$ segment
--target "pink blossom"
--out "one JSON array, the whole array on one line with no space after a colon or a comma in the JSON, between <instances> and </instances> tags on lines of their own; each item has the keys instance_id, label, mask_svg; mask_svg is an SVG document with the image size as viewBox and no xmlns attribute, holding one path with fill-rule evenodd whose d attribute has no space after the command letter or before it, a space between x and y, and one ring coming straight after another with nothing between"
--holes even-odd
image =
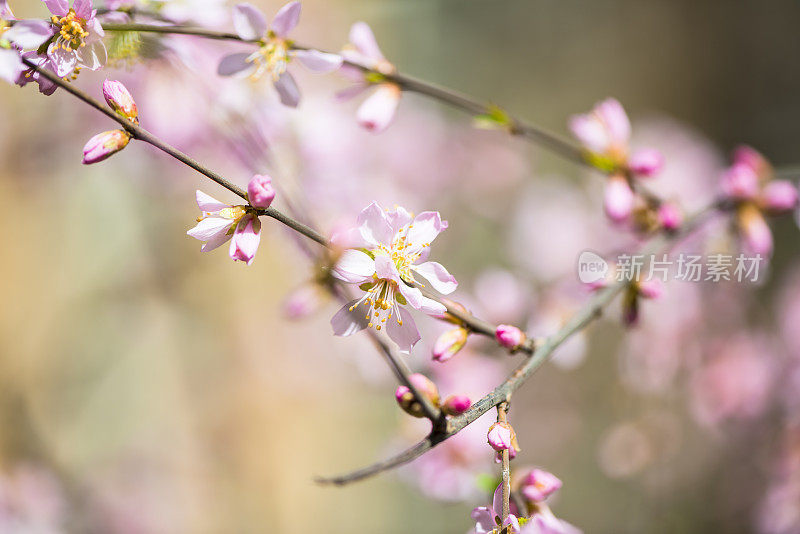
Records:
<instances>
[{"instance_id":1,"label":"pink blossom","mask_svg":"<svg viewBox=\"0 0 800 534\"><path fill-rule=\"evenodd\" d=\"M495 422L490 428L487 434L487 440L491 447L497 451L501 451L513 448L517 449L516 442L516 436L514 431L510 424L506 422Z\"/></svg>"},{"instance_id":2,"label":"pink blossom","mask_svg":"<svg viewBox=\"0 0 800 534\"><path fill-rule=\"evenodd\" d=\"M276 195L275 191L272 185L271 178L267 175L254 175L248 184L247 191L248 199L251 205L256 208L265 209L269 207L273 201Z\"/></svg>"},{"instance_id":3,"label":"pink blossom","mask_svg":"<svg viewBox=\"0 0 800 534\"><path fill-rule=\"evenodd\" d=\"M619 161L623 160L627 152L631 129L629 120L621 104L615 99L609 98L597 104L590 113L571 117L569 124L570 129L586 148L598 154L610 156Z\"/></svg>"},{"instance_id":4,"label":"pink blossom","mask_svg":"<svg viewBox=\"0 0 800 534\"><path fill-rule=\"evenodd\" d=\"M344 305L330 321L335 335L348 336L370 326L380 330L385 326L386 332L405 354L409 352L421 337L409 312L404 309L405 304L433 316L444 314L446 307L424 295L415 285L415 274L426 278L431 287L444 295L453 292L457 286L455 278L439 263L426 261L431 243L440 232L447 228L447 221L442 221L438 212L423 212L414 217L401 206L387 212L374 202L361 212L358 219L358 228L365 247L344 250L332 273L334 277L359 287L366 294ZM362 304L367 309L366 313L354 311Z\"/></svg>"},{"instance_id":5,"label":"pink blossom","mask_svg":"<svg viewBox=\"0 0 800 534\"><path fill-rule=\"evenodd\" d=\"M511 349L515 349L521 346L525 342L526 338L525 334L517 327L510 325L500 325L496 328L495 335L497 342L504 347Z\"/></svg>"},{"instance_id":6,"label":"pink blossom","mask_svg":"<svg viewBox=\"0 0 800 534\"><path fill-rule=\"evenodd\" d=\"M248 3L237 4L233 9L234 26L239 37L246 41L258 42L258 49L251 53L234 53L222 58L218 66L218 74L222 76L243 75L256 79L268 74L283 104L290 107L296 107L300 100L300 93L294 78L287 69L291 60L296 58L311 71L321 73L331 72L339 68L343 62L341 56L310 49L294 49L287 35L298 24L301 10L300 2L292 1L282 7L269 26L265 15L253 5Z\"/></svg>"},{"instance_id":7,"label":"pink blossom","mask_svg":"<svg viewBox=\"0 0 800 534\"><path fill-rule=\"evenodd\" d=\"M126 87L121 82L107 79L103 84L103 95L108 105L116 112L133 122L138 123L138 110L135 102L132 96Z\"/></svg>"},{"instance_id":8,"label":"pink blossom","mask_svg":"<svg viewBox=\"0 0 800 534\"><path fill-rule=\"evenodd\" d=\"M106 61L106 49L102 39L105 34L93 8L91 0L74 0L73 7L69 8L68 0L43 0L53 15L53 25L56 31L57 38L48 46L47 55L55 67L55 72L59 77L76 76L80 68L87 68L91 70L96 70L102 67Z\"/></svg>"},{"instance_id":9,"label":"pink blossom","mask_svg":"<svg viewBox=\"0 0 800 534\"><path fill-rule=\"evenodd\" d=\"M662 280L657 278L645 280L638 282L638 290L640 295L645 298L652 299L660 298L663 294L664 290L664 285Z\"/></svg>"},{"instance_id":10,"label":"pink blossom","mask_svg":"<svg viewBox=\"0 0 800 534\"><path fill-rule=\"evenodd\" d=\"M393 120L402 94L400 85L387 81L385 77L394 74L396 69L383 55L369 26L363 22L356 22L351 28L349 38L350 42L341 53L348 62L355 63L373 71L367 75L359 68L348 66L341 71L357 84L337 94L340 100L350 99L374 85L376 89L361 105L357 112L358 123L367 130L377 133L384 131Z\"/></svg>"},{"instance_id":11,"label":"pink blossom","mask_svg":"<svg viewBox=\"0 0 800 534\"><path fill-rule=\"evenodd\" d=\"M444 362L448 360L462 349L466 344L469 332L462 327L457 327L441 334L437 339L432 350L433 360L439 362Z\"/></svg>"},{"instance_id":12,"label":"pink blossom","mask_svg":"<svg viewBox=\"0 0 800 534\"><path fill-rule=\"evenodd\" d=\"M198 224L186 233L203 242L202 251L212 251L230 240L229 256L236 261L243 261L250 265L253 261L260 242L260 222L256 216L241 205L234 206L223 203L198 190L196 194L197 203L202 213L198 220Z\"/></svg>"},{"instance_id":13,"label":"pink blossom","mask_svg":"<svg viewBox=\"0 0 800 534\"><path fill-rule=\"evenodd\" d=\"M471 407L471 399L465 395L452 395L447 397L442 404L442 410L448 415L456 416L465 412Z\"/></svg>"},{"instance_id":14,"label":"pink blossom","mask_svg":"<svg viewBox=\"0 0 800 534\"><path fill-rule=\"evenodd\" d=\"M758 194L759 188L759 178L754 169L748 165L740 163L736 163L724 172L721 181L721 186L723 193L729 198L740 200L753 198Z\"/></svg>"},{"instance_id":15,"label":"pink blossom","mask_svg":"<svg viewBox=\"0 0 800 534\"><path fill-rule=\"evenodd\" d=\"M130 135L125 130L111 130L94 135L86 144L83 149L83 164L93 164L104 160L126 147L130 139Z\"/></svg>"},{"instance_id":16,"label":"pink blossom","mask_svg":"<svg viewBox=\"0 0 800 534\"><path fill-rule=\"evenodd\" d=\"M531 502L541 502L562 487L562 481L553 474L543 470L534 468L522 479L521 486L521 492L526 499Z\"/></svg>"},{"instance_id":17,"label":"pink blossom","mask_svg":"<svg viewBox=\"0 0 800 534\"><path fill-rule=\"evenodd\" d=\"M559 519L547 508L538 512L527 521L521 530L519 534L581 534L581 530L563 520Z\"/></svg>"}]
</instances>

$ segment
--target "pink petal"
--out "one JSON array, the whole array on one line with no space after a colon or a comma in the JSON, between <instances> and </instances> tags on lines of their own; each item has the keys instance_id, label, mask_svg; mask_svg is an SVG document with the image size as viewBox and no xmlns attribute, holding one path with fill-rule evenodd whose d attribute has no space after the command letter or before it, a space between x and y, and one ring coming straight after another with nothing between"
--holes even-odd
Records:
<instances>
[{"instance_id":1,"label":"pink petal","mask_svg":"<svg viewBox=\"0 0 800 534\"><path fill-rule=\"evenodd\" d=\"M280 9L273 20L271 27L271 29L278 37L284 37L298 24L301 10L301 5L299 1L294 1L287 4Z\"/></svg>"},{"instance_id":2,"label":"pink petal","mask_svg":"<svg viewBox=\"0 0 800 534\"><path fill-rule=\"evenodd\" d=\"M798 191L796 186L788 180L776 180L767 184L762 193L764 206L768 209L774 212L784 212L794 209L798 203Z\"/></svg>"},{"instance_id":3,"label":"pink petal","mask_svg":"<svg viewBox=\"0 0 800 534\"><path fill-rule=\"evenodd\" d=\"M448 227L447 221L442 221L439 212L431 211L426 211L417 215L414 220L406 235L406 241L409 251L415 251L423 249L429 246L440 233Z\"/></svg>"},{"instance_id":4,"label":"pink petal","mask_svg":"<svg viewBox=\"0 0 800 534\"><path fill-rule=\"evenodd\" d=\"M62 17L68 14L69 9L69 5L68 0L43 0L45 4L52 14Z\"/></svg>"},{"instance_id":5,"label":"pink petal","mask_svg":"<svg viewBox=\"0 0 800 534\"><path fill-rule=\"evenodd\" d=\"M398 310L402 324L398 323L397 317L393 316L387 320L386 327L386 331L388 335L398 346L400 352L408 354L416 343L420 340L420 335L416 325L410 313L405 308L401 307Z\"/></svg>"},{"instance_id":6,"label":"pink petal","mask_svg":"<svg viewBox=\"0 0 800 534\"><path fill-rule=\"evenodd\" d=\"M15 83L23 71L27 68L21 60L19 55L16 50L0 48L0 78L10 83Z\"/></svg>"},{"instance_id":7,"label":"pink petal","mask_svg":"<svg viewBox=\"0 0 800 534\"><path fill-rule=\"evenodd\" d=\"M216 212L231 206L215 199L209 195L199 190L196 190L196 202L201 211L206 212Z\"/></svg>"},{"instance_id":8,"label":"pink petal","mask_svg":"<svg viewBox=\"0 0 800 534\"><path fill-rule=\"evenodd\" d=\"M349 35L349 42L366 58L373 61L384 61L385 59L377 43L371 28L364 22L357 22L352 25Z\"/></svg>"},{"instance_id":9,"label":"pink petal","mask_svg":"<svg viewBox=\"0 0 800 534\"><path fill-rule=\"evenodd\" d=\"M375 258L374 263L376 276L381 279L396 281L399 285L405 285L402 280L395 264L386 254L378 254Z\"/></svg>"},{"instance_id":10,"label":"pink petal","mask_svg":"<svg viewBox=\"0 0 800 534\"><path fill-rule=\"evenodd\" d=\"M495 515L493 510L487 507L475 507L471 513L471 518L477 522L476 528L481 527L482 531L487 533L492 532L498 526L495 522Z\"/></svg>"},{"instance_id":11,"label":"pink petal","mask_svg":"<svg viewBox=\"0 0 800 534\"><path fill-rule=\"evenodd\" d=\"M569 128L573 134L585 147L594 152L601 153L606 152L609 147L609 140L607 132L600 121L595 117L591 115L575 115L569 119Z\"/></svg>"},{"instance_id":12,"label":"pink petal","mask_svg":"<svg viewBox=\"0 0 800 534\"><path fill-rule=\"evenodd\" d=\"M368 322L364 313L357 308L352 311L349 309L359 301L357 299L349 302L340 308L340 309L332 318L330 322L333 329L334 335L346 337L358 332L366 328Z\"/></svg>"},{"instance_id":13,"label":"pink petal","mask_svg":"<svg viewBox=\"0 0 800 534\"><path fill-rule=\"evenodd\" d=\"M81 65L93 71L101 68L107 62L107 51L104 43L100 40L89 42L88 40L84 43L85 45L74 52L78 60Z\"/></svg>"},{"instance_id":14,"label":"pink petal","mask_svg":"<svg viewBox=\"0 0 800 534\"><path fill-rule=\"evenodd\" d=\"M54 31L52 25L42 20L22 20L17 22L3 34L4 38L14 43L24 49L36 49L49 39L53 35Z\"/></svg>"},{"instance_id":15,"label":"pink petal","mask_svg":"<svg viewBox=\"0 0 800 534\"><path fill-rule=\"evenodd\" d=\"M341 280L349 283L358 284L370 280L375 272L375 260L365 253L359 250L349 249L342 254L336 264L331 274Z\"/></svg>"},{"instance_id":16,"label":"pink petal","mask_svg":"<svg viewBox=\"0 0 800 534\"><path fill-rule=\"evenodd\" d=\"M340 55L322 52L315 50L296 50L294 55L304 66L313 72L318 73L329 73L338 69L342 64L343 59Z\"/></svg>"},{"instance_id":17,"label":"pink petal","mask_svg":"<svg viewBox=\"0 0 800 534\"><path fill-rule=\"evenodd\" d=\"M404 207L396 206L395 208L387 212L387 217L394 233L398 232L405 226L413 221L413 217Z\"/></svg>"},{"instance_id":18,"label":"pink petal","mask_svg":"<svg viewBox=\"0 0 800 534\"><path fill-rule=\"evenodd\" d=\"M74 0L73 5L73 9L78 17L87 20L91 18L92 12L92 0Z\"/></svg>"},{"instance_id":19,"label":"pink petal","mask_svg":"<svg viewBox=\"0 0 800 534\"><path fill-rule=\"evenodd\" d=\"M358 84L346 88L335 93L335 97L337 101L342 102L349 100L360 94L364 91L369 87L367 84Z\"/></svg>"},{"instance_id":20,"label":"pink petal","mask_svg":"<svg viewBox=\"0 0 800 534\"><path fill-rule=\"evenodd\" d=\"M248 53L235 53L223 57L217 68L218 75L223 76L230 76L252 68L254 66L246 59L251 55Z\"/></svg>"},{"instance_id":21,"label":"pink petal","mask_svg":"<svg viewBox=\"0 0 800 534\"><path fill-rule=\"evenodd\" d=\"M261 235L260 231L261 227L260 221L257 217L249 216L244 216L237 226L231 241L229 252L230 257L236 261L244 261L247 265L251 265L254 260L260 241Z\"/></svg>"},{"instance_id":22,"label":"pink petal","mask_svg":"<svg viewBox=\"0 0 800 534\"><path fill-rule=\"evenodd\" d=\"M759 178L757 173L751 166L741 163L736 163L726 170L721 179L721 188L724 194L730 198L739 199L751 199L757 195L759 187Z\"/></svg>"},{"instance_id":23,"label":"pink petal","mask_svg":"<svg viewBox=\"0 0 800 534\"><path fill-rule=\"evenodd\" d=\"M373 246L386 245L390 245L393 237L393 232L385 212L375 201L359 213L357 221L361 235L366 242Z\"/></svg>"},{"instance_id":24,"label":"pink petal","mask_svg":"<svg viewBox=\"0 0 800 534\"><path fill-rule=\"evenodd\" d=\"M596 106L594 111L602 120L612 143L623 146L627 145L630 138L631 128L628 117L620 102L613 98L609 98L600 103Z\"/></svg>"},{"instance_id":25,"label":"pink petal","mask_svg":"<svg viewBox=\"0 0 800 534\"><path fill-rule=\"evenodd\" d=\"M204 243L201 247L201 252L208 252L212 251L226 243L232 236L228 232L230 225L224 230L220 232Z\"/></svg>"},{"instance_id":26,"label":"pink petal","mask_svg":"<svg viewBox=\"0 0 800 534\"><path fill-rule=\"evenodd\" d=\"M233 24L236 32L243 40L250 41L259 39L266 35L268 23L263 13L257 8L249 3L242 3L234 6L233 11Z\"/></svg>"},{"instance_id":27,"label":"pink petal","mask_svg":"<svg viewBox=\"0 0 800 534\"><path fill-rule=\"evenodd\" d=\"M379 133L386 129L392 121L395 115L401 96L401 91L399 87L393 84L387 83L380 85L361 105L357 112L357 119L359 124L371 132Z\"/></svg>"},{"instance_id":28,"label":"pink petal","mask_svg":"<svg viewBox=\"0 0 800 534\"><path fill-rule=\"evenodd\" d=\"M299 104L300 98L300 93L295 81L291 74L288 72L284 72L273 84L279 95L281 103L289 107L295 107Z\"/></svg>"},{"instance_id":29,"label":"pink petal","mask_svg":"<svg viewBox=\"0 0 800 534\"><path fill-rule=\"evenodd\" d=\"M436 262L427 262L414 266L413 270L428 280L433 288L438 292L446 295L453 292L457 288L458 283L454 277L440 264Z\"/></svg>"},{"instance_id":30,"label":"pink petal","mask_svg":"<svg viewBox=\"0 0 800 534\"><path fill-rule=\"evenodd\" d=\"M613 176L608 179L605 189L604 203L605 211L609 218L615 222L621 222L628 218L633 210L634 202L634 194L625 178L618 176Z\"/></svg>"},{"instance_id":31,"label":"pink petal","mask_svg":"<svg viewBox=\"0 0 800 534\"><path fill-rule=\"evenodd\" d=\"M446 307L440 303L435 301L432 299L423 296L420 303L418 309L424 313L431 316L439 318L447 311Z\"/></svg>"},{"instance_id":32,"label":"pink petal","mask_svg":"<svg viewBox=\"0 0 800 534\"><path fill-rule=\"evenodd\" d=\"M77 63L77 58L75 53L72 49L66 50L60 47L56 49L53 43L48 48L48 56L55 67L56 74L60 77L64 77L73 72L74 69Z\"/></svg>"},{"instance_id":33,"label":"pink petal","mask_svg":"<svg viewBox=\"0 0 800 534\"><path fill-rule=\"evenodd\" d=\"M664 164L664 158L660 151L648 148L638 150L631 155L629 159L628 165L631 171L636 174L643 177L651 177L658 173L662 168Z\"/></svg>"},{"instance_id":34,"label":"pink petal","mask_svg":"<svg viewBox=\"0 0 800 534\"><path fill-rule=\"evenodd\" d=\"M499 520L500 513L502 513L502 503L503 505L502 496L502 481L496 488L493 494L492 505L492 509L495 515Z\"/></svg>"}]
</instances>

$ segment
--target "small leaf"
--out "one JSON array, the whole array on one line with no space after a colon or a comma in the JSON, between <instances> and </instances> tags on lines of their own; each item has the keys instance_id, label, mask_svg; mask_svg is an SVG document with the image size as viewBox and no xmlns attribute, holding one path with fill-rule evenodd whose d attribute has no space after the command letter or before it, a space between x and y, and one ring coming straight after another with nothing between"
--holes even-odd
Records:
<instances>
[{"instance_id":1,"label":"small leaf","mask_svg":"<svg viewBox=\"0 0 800 534\"><path fill-rule=\"evenodd\" d=\"M586 162L593 167L603 172L609 173L616 170L618 166L617 162L613 159L607 156L586 150L583 154L583 157Z\"/></svg>"},{"instance_id":2,"label":"small leaf","mask_svg":"<svg viewBox=\"0 0 800 534\"><path fill-rule=\"evenodd\" d=\"M368 83L373 84L378 84L382 83L386 81L386 76L378 72L374 71L369 71L365 73L365 79Z\"/></svg>"},{"instance_id":3,"label":"small leaf","mask_svg":"<svg viewBox=\"0 0 800 534\"><path fill-rule=\"evenodd\" d=\"M474 123L475 127L483 129L511 129L513 125L513 120L507 112L498 106L494 105L488 105L486 113L478 115L474 118Z\"/></svg>"}]
</instances>

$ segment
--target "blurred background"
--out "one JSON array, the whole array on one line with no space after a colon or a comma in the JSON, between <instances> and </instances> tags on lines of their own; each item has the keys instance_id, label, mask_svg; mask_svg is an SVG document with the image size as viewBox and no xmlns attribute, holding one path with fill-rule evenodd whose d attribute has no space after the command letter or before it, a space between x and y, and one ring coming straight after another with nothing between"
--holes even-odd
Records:
<instances>
[{"instance_id":1,"label":"blurred background","mask_svg":"<svg viewBox=\"0 0 800 534\"><path fill-rule=\"evenodd\" d=\"M114 125L61 90L51 96L0 84L0 215L0 296L0 532L214 533L219 532L467 532L471 507L485 505L499 469L484 438L492 416L403 470L342 488L318 486L312 479L364 466L423 437L427 428L396 409L393 377L365 337L333 338L328 321L337 308L313 283L315 259L277 222L265 219L261 247L252 267L230 261L223 249L206 254L185 232L196 223L195 188L232 203L232 195L148 146L136 142L103 164L81 166L81 149L89 137ZM645 305L640 327L626 333L615 309L567 345L515 395L510 415L522 447L513 469L535 464L555 473L565 484L552 503L553 512L589 533L800 533L800 283L798 229L792 217L775 220L776 253L760 284L669 283L664 299ZM395 123L381 135L365 132L355 122L357 102L339 103L332 95L349 83L339 75L315 76L292 64L304 97L297 111L280 106L270 85L216 77L218 59L244 46L185 37L136 36L138 60L108 32L112 68L80 74L75 84L99 99L103 77L122 79L136 97L142 125L243 186L254 172L269 173L281 189L276 206L286 208L288 198L326 232L350 221L372 200L417 211L438 210L451 222L432 252L461 283L454 297L488 320L528 326L534 335L549 335L586 300L575 277L576 256L585 249L609 252L632 242L603 221L601 177L500 132L473 129L470 118L413 94L404 95ZM794 1L341 0L307 0L296 33L297 42L336 51L346 42L350 23L369 22L385 55L400 71L465 92L566 136L566 120L610 95L620 99L634 122L633 144L658 147L667 165L652 187L694 209L711 199L731 149L742 142L756 147L780 169L800 164L800 4ZM444 327L419 317L423 338L407 363L435 379L442 393L467 393L477 399L519 362L477 338L445 365L430 361L430 346ZM230 3L175 1L191 23L230 30ZM45 6L34 0L10 1L17 17L47 17ZM717 235L692 245L710 251L730 246ZM281 2L255 2L271 17Z\"/></svg>"}]
</instances>

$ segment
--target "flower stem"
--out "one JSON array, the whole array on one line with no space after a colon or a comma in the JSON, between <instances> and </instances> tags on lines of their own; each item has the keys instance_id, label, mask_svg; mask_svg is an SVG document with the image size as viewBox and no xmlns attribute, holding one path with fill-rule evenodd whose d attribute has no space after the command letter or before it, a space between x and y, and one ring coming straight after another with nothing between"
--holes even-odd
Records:
<instances>
[{"instance_id":1,"label":"flower stem","mask_svg":"<svg viewBox=\"0 0 800 534\"><path fill-rule=\"evenodd\" d=\"M502 487L501 491L502 501L501 525L508 518L510 511L510 453L509 449L505 449L501 452L502 470ZM508 400L497 405L497 422L507 422L507 413L509 406Z\"/></svg>"}]
</instances>

